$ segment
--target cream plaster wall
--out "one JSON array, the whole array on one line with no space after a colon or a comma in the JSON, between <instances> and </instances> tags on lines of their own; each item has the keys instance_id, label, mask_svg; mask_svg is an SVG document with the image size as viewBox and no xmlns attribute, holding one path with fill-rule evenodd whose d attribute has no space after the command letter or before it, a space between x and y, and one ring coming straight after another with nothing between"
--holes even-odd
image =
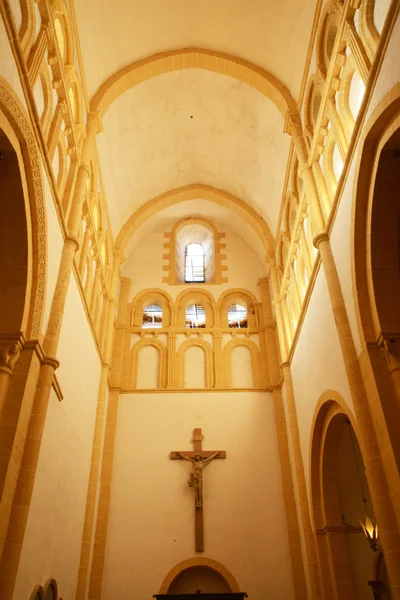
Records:
<instances>
[{"instance_id":1,"label":"cream plaster wall","mask_svg":"<svg viewBox=\"0 0 400 600\"><path fill-rule=\"evenodd\" d=\"M351 408L352 402L335 323L331 307L328 289L323 271L320 269L305 317L291 365L296 405L301 447L305 471L307 487L310 483L309 478L310 469L309 460L311 428L315 412L315 408L322 393L330 389L340 393Z\"/></svg>"},{"instance_id":2,"label":"cream plaster wall","mask_svg":"<svg viewBox=\"0 0 400 600\"><path fill-rule=\"evenodd\" d=\"M114 102L103 118L104 133L97 137L99 153L112 226L115 236L134 210L147 201L168 190L194 183L206 184L228 192L244 200L260 214L274 231L277 224L290 140L290 136L283 133L284 120L275 105L255 88L227 76L198 69L189 69L164 74L144 82L126 92Z\"/></svg>"},{"instance_id":3,"label":"cream plaster wall","mask_svg":"<svg viewBox=\"0 0 400 600\"><path fill-rule=\"evenodd\" d=\"M184 357L184 388L197 388L204 389L206 386L206 355L204 349L198 346L189 347L185 352Z\"/></svg>"},{"instance_id":4,"label":"cream plaster wall","mask_svg":"<svg viewBox=\"0 0 400 600\"><path fill-rule=\"evenodd\" d=\"M201 427L204 435L203 449L227 450L227 459L209 465L205 473L204 508L205 530L205 555L222 563L236 578L241 589L248 592L251 600L264 600L267 596L279 600L293 599L272 396L267 393L211 393L121 395L120 399L116 440L112 493L102 600L113 600L130 592L138 600L146 600L158 591L165 576L176 563L194 556L194 494L187 484L190 467L185 461L169 461L170 450L191 450L192 428Z\"/></svg>"},{"instance_id":5,"label":"cream plaster wall","mask_svg":"<svg viewBox=\"0 0 400 600\"><path fill-rule=\"evenodd\" d=\"M139 353L138 373L136 387L139 389L155 389L160 385L159 378L160 354L158 349L153 346L148 346L141 349Z\"/></svg>"},{"instance_id":6,"label":"cream plaster wall","mask_svg":"<svg viewBox=\"0 0 400 600\"><path fill-rule=\"evenodd\" d=\"M66 304L58 353L60 364L57 374L64 396L60 403L53 391L50 400L29 516L14 595L15 600L24 600L30 597L34 585L45 582L49 577L54 577L58 582L60 595L66 600L74 599L80 555L83 523L86 505L87 486L90 466L100 370L100 365L74 278L72 278Z\"/></svg>"},{"instance_id":7,"label":"cream plaster wall","mask_svg":"<svg viewBox=\"0 0 400 600\"><path fill-rule=\"evenodd\" d=\"M18 70L13 56L5 27L2 19L0 17L0 76L2 76L12 88L25 109L26 109L26 105L20 81Z\"/></svg>"},{"instance_id":8,"label":"cream plaster wall","mask_svg":"<svg viewBox=\"0 0 400 600\"><path fill-rule=\"evenodd\" d=\"M154 0L146 6L138 0L133 0L128 5L122 0L115 0L111 11L107 2L96 0L75 0L78 25L90 97L104 79L131 62L162 51L193 46L221 51L241 57L269 70L275 75L279 75L296 97L300 86L315 6L314 0L306 0L295 4L290 0L283 0L279 3L262 0L247 0L244 11L241 1L223 0L205 0L199 5L180 0L173 0L167 4L162 0ZM118 31L118 37L108 35L110 31Z\"/></svg>"},{"instance_id":9,"label":"cream plaster wall","mask_svg":"<svg viewBox=\"0 0 400 600\"><path fill-rule=\"evenodd\" d=\"M231 354L231 364L232 386L234 388L246 388L251 389L254 385L251 351L247 347L241 346L237 346L232 349Z\"/></svg>"},{"instance_id":10,"label":"cream plaster wall","mask_svg":"<svg viewBox=\"0 0 400 600\"><path fill-rule=\"evenodd\" d=\"M353 275L353 240L354 228L352 222L353 198L353 193L355 173L355 161L354 159L350 170L337 212L335 221L330 238L331 246L340 282L347 313L356 349L358 355L361 351L361 344L359 331L356 314L356 307L353 292L353 283L352 279Z\"/></svg>"}]
</instances>

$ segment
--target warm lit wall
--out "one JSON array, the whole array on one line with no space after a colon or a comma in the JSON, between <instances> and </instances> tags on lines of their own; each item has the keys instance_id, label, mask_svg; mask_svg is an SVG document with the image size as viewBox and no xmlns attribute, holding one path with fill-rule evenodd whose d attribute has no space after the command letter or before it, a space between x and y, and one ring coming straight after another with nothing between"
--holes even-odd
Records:
<instances>
[{"instance_id":1,"label":"warm lit wall","mask_svg":"<svg viewBox=\"0 0 400 600\"><path fill-rule=\"evenodd\" d=\"M72 278L66 304L58 354L60 365L57 374L65 398L60 403L53 391L50 400L37 472L14 598L29 598L34 586L52 577L56 578L61 596L67 600L74 598L78 571L87 488L91 457L100 368L99 361L74 278Z\"/></svg>"},{"instance_id":2,"label":"warm lit wall","mask_svg":"<svg viewBox=\"0 0 400 600\"><path fill-rule=\"evenodd\" d=\"M321 268L319 272L292 362L292 374L296 404L302 452L307 484L309 483L309 457L311 438L311 429L317 403L322 394L329 389L334 390L341 394L347 403L351 406L351 398L336 328L334 320L324 273Z\"/></svg>"},{"instance_id":3,"label":"warm lit wall","mask_svg":"<svg viewBox=\"0 0 400 600\"><path fill-rule=\"evenodd\" d=\"M292 598L291 580L276 434L272 399L269 393L208 393L137 394L120 396L115 452L110 519L108 533L103 591L103 600L112 600L125 595L128 589L137 598L149 598L158 591L165 576L178 562L194 556L194 494L187 484L191 465L181 461L169 461L170 450L191 450L192 428L202 427L204 449L226 450L228 459L215 462L207 467L204 479L205 556L219 561L233 574L242 590L247 591L253 600L264 600L267 596L275 600Z\"/></svg>"}]
</instances>

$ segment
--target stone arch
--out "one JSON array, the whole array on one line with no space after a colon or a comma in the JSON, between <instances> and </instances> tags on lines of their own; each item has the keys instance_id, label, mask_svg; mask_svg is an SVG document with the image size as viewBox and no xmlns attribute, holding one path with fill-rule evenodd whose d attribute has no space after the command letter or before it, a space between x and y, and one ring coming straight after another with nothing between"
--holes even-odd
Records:
<instances>
[{"instance_id":1,"label":"stone arch","mask_svg":"<svg viewBox=\"0 0 400 600\"><path fill-rule=\"evenodd\" d=\"M36 28L36 21L35 10L31 0L20 0L21 14L22 19L21 26L19 32L19 36L21 47L24 53L26 60L35 40Z\"/></svg>"},{"instance_id":2,"label":"stone arch","mask_svg":"<svg viewBox=\"0 0 400 600\"><path fill-rule=\"evenodd\" d=\"M216 189L211 186L200 184L193 184L183 187L170 190L146 202L135 211L122 227L116 239L115 247L123 252L133 234L149 219L159 211L182 202L196 198L200 198L218 205L227 208L244 219L252 228L260 239L267 251L273 251L275 246L273 237L266 221L252 208L244 201L224 191Z\"/></svg>"},{"instance_id":3,"label":"stone arch","mask_svg":"<svg viewBox=\"0 0 400 600\"><path fill-rule=\"evenodd\" d=\"M184 370L184 357L186 350L190 347L196 346L200 347L204 350L205 354L206 380L206 388L209 389L214 387L214 379L213 354L213 350L210 344L201 338L192 338L186 340L179 345L177 352L177 359L176 363L177 371L177 385L178 389L184 389L184 379L185 375Z\"/></svg>"},{"instance_id":4,"label":"stone arch","mask_svg":"<svg viewBox=\"0 0 400 600\"><path fill-rule=\"evenodd\" d=\"M0 111L4 114L5 120L18 140L21 150L23 167L25 172L27 191L26 197L30 199L27 208L27 214L30 218L31 235L32 237L30 250L32 259L32 270L30 284L30 296L29 305L25 305L23 324L24 333L28 339L37 339L40 333L45 297L46 275L46 258L47 250L45 200L41 169L41 162L35 139L27 118L21 104L4 78L0 76Z\"/></svg>"},{"instance_id":5,"label":"stone arch","mask_svg":"<svg viewBox=\"0 0 400 600\"><path fill-rule=\"evenodd\" d=\"M199 566L207 567L216 571L225 579L231 589L231 592L239 592L240 590L238 583L230 571L222 564L210 558L197 556L183 561L174 566L165 577L160 587L159 594L167 594L170 587L174 579L182 572L192 567L201 567Z\"/></svg>"},{"instance_id":6,"label":"stone arch","mask_svg":"<svg viewBox=\"0 0 400 600\"><path fill-rule=\"evenodd\" d=\"M32 592L29 600L43 600L44 596L44 590L42 586L36 585L33 590Z\"/></svg>"},{"instance_id":7,"label":"stone arch","mask_svg":"<svg viewBox=\"0 0 400 600\"><path fill-rule=\"evenodd\" d=\"M355 292L355 309L361 341L365 351L361 354L365 365L371 374L372 383L369 389L381 406L398 468L400 468L400 424L398 419L392 416L397 413L400 400L399 394L398 373L396 367L400 335L399 328L393 319L394 313L394 295L399 295L399 277L394 276L390 288L390 296L385 297L386 309L381 297L387 290L387 271L383 269L378 261L382 253L382 245L378 236L372 249L372 240L375 218L374 205L379 206L375 189L380 188L379 179L390 175L380 171L381 158L386 147L390 155L392 151L387 144L394 134L399 137L399 142L393 149L400 147L400 84L396 84L377 106L365 127L365 132L361 141L353 189L353 238L352 243L353 257L353 288ZM388 240L393 239L393 228L389 232L388 227L399 226L391 216L384 231ZM383 278L380 283L378 298L374 272L374 265L380 268ZM386 264L398 271L395 263L397 250L392 248ZM391 189L396 190L395 181L391 181ZM400 236L400 232L397 228L397 240ZM398 207L396 202L393 207Z\"/></svg>"},{"instance_id":8,"label":"stone arch","mask_svg":"<svg viewBox=\"0 0 400 600\"><path fill-rule=\"evenodd\" d=\"M176 300L177 322L178 327L186 327L186 310L189 305L194 304L200 304L204 307L206 315L206 327L208 328L213 327L218 324L217 319L216 305L215 300L211 293L204 289L195 288L193 289L185 290L179 294Z\"/></svg>"},{"instance_id":9,"label":"stone arch","mask_svg":"<svg viewBox=\"0 0 400 600\"><path fill-rule=\"evenodd\" d=\"M131 358L130 362L131 368L131 389L137 389L137 381L139 360L139 353L144 347L151 346L155 347L160 352L160 359L158 379L158 389L162 389L166 388L167 382L167 362L168 356L167 347L160 341L154 338L145 338L135 343L131 350Z\"/></svg>"},{"instance_id":10,"label":"stone arch","mask_svg":"<svg viewBox=\"0 0 400 600\"><path fill-rule=\"evenodd\" d=\"M333 46L338 29L339 10L333 11L332 8L332 1L329 1L325 6L321 14L320 23L316 41L316 51L317 67L325 77L326 76L329 66L331 56L329 51Z\"/></svg>"},{"instance_id":11,"label":"stone arch","mask_svg":"<svg viewBox=\"0 0 400 600\"><path fill-rule=\"evenodd\" d=\"M340 477L339 450L342 440L344 429L347 425L352 429L355 439L354 444L359 447L358 440L357 426L353 414L339 393L329 389L320 398L315 411L311 433L310 456L310 489L312 512L316 531L320 562L323 587L326 597L334 597L347 598L354 597L354 591L355 580L352 571L350 552L346 539L346 535L363 535L357 521L357 526L346 526L343 518L342 501L340 491ZM372 556L369 548L365 545L364 550L368 550L368 555Z\"/></svg>"},{"instance_id":12,"label":"stone arch","mask_svg":"<svg viewBox=\"0 0 400 600\"><path fill-rule=\"evenodd\" d=\"M183 266L184 256L183 249L178 247L179 235L181 230L186 227L198 225L208 230L212 237L212 246L211 250L212 256L209 257L209 264L206 268L206 283L214 283L219 284L223 283L222 268L221 260L227 257L221 253L221 238L225 238L225 234L220 233L215 225L210 220L203 217L194 216L184 218L180 220L172 227L169 238L169 242L167 251L168 259L168 273L166 277L163 281L170 284L180 283L184 283L183 270Z\"/></svg>"},{"instance_id":13,"label":"stone arch","mask_svg":"<svg viewBox=\"0 0 400 600\"><path fill-rule=\"evenodd\" d=\"M70 17L68 8L64 1L60 0L56 4L55 10L53 12L53 23L56 41L61 55L62 55L59 36L60 34L57 30L55 21L58 20L60 24L63 38L64 48L64 52L62 58L63 65L74 65L74 43Z\"/></svg>"},{"instance_id":14,"label":"stone arch","mask_svg":"<svg viewBox=\"0 0 400 600\"><path fill-rule=\"evenodd\" d=\"M162 324L163 328L168 327L172 325L173 307L173 301L171 296L164 290L156 288L147 289L137 294L132 303L131 320L131 325L135 327L142 327L143 311L144 309L151 304L156 304L162 307Z\"/></svg>"},{"instance_id":15,"label":"stone arch","mask_svg":"<svg viewBox=\"0 0 400 600\"><path fill-rule=\"evenodd\" d=\"M224 368L225 388L232 388L231 356L231 352L233 348L240 346L248 348L251 353L253 378L253 385L255 389L261 387L262 376L260 350L257 346L254 341L243 338L237 338L229 341L223 348L223 362Z\"/></svg>"},{"instance_id":16,"label":"stone arch","mask_svg":"<svg viewBox=\"0 0 400 600\"><path fill-rule=\"evenodd\" d=\"M57 600L58 598L58 586L56 580L51 578L45 584L43 588L43 596L44 600ZM51 592L51 598L49 593L49 592Z\"/></svg>"},{"instance_id":17,"label":"stone arch","mask_svg":"<svg viewBox=\"0 0 400 600\"><path fill-rule=\"evenodd\" d=\"M99 111L100 115L104 115L113 102L126 91L136 85L153 77L173 71L196 68L218 73L231 77L250 85L259 91L274 103L284 118L288 110L296 111L296 104L289 91L277 78L262 68L242 59L220 52L197 48L183 48L159 53L128 65L107 79L100 87L93 97L90 104L91 110Z\"/></svg>"},{"instance_id":18,"label":"stone arch","mask_svg":"<svg viewBox=\"0 0 400 600\"><path fill-rule=\"evenodd\" d=\"M248 328L256 327L256 310L255 305L258 301L251 292L241 288L236 288L225 291L219 298L217 304L217 309L219 316L220 326L228 328L228 308L231 303L244 303L247 309Z\"/></svg>"}]
</instances>

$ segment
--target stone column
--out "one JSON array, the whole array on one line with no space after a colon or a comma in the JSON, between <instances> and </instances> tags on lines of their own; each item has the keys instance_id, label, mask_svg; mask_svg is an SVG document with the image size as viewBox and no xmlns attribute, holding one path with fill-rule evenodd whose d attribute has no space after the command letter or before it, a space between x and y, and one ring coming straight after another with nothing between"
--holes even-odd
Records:
<instances>
[{"instance_id":1,"label":"stone column","mask_svg":"<svg viewBox=\"0 0 400 600\"><path fill-rule=\"evenodd\" d=\"M281 390L276 387L272 392L280 462L281 468L281 475L290 555L295 599L308 598L301 544L299 525L289 448L286 419ZM266 277L259 280L262 303L263 321L266 327L265 334L265 339L267 350L267 357L269 368L269 377L271 385L278 386L280 381L280 376L278 352L276 341L275 330L271 327L273 320L268 281ZM276 317L279 322L278 327L282 332L282 316L280 310L280 302L275 303ZM277 276L276 269L274 265L276 281L275 290L277 286ZM271 256L270 263L275 264L275 259ZM285 344L282 352L286 352Z\"/></svg>"},{"instance_id":2,"label":"stone column","mask_svg":"<svg viewBox=\"0 0 400 600\"><path fill-rule=\"evenodd\" d=\"M114 257L113 271L110 289L110 298L107 309L103 355L97 405L94 435L85 514L84 528L82 537L80 563L79 568L76 595L76 600L85 600L89 563L92 544L97 493L98 489L105 416L107 400L108 384L109 375L111 367L115 312L117 304L116 293L121 261L121 255L116 253Z\"/></svg>"},{"instance_id":3,"label":"stone column","mask_svg":"<svg viewBox=\"0 0 400 600\"><path fill-rule=\"evenodd\" d=\"M224 375L223 365L222 342L222 332L213 332L214 357L215 365L215 389L222 389L225 387L223 373Z\"/></svg>"},{"instance_id":4,"label":"stone column","mask_svg":"<svg viewBox=\"0 0 400 600\"><path fill-rule=\"evenodd\" d=\"M168 389L176 389L177 385L176 380L177 373L176 372L176 339L177 335L176 332L169 330L167 335L168 355L168 359L167 386Z\"/></svg>"},{"instance_id":5,"label":"stone column","mask_svg":"<svg viewBox=\"0 0 400 600\"><path fill-rule=\"evenodd\" d=\"M52 302L46 334L43 345L45 356L41 366L24 451L23 459L13 502L5 544L0 547L0 556L2 560L0 564L0 597L4 600L12 600L34 485L41 444L54 373L59 364L56 358L63 316L75 253L78 248L77 240L81 218L86 186L90 170L90 160L96 133L98 129L98 113L90 113L88 117L87 136L84 142L69 221L69 235L65 238L56 285Z\"/></svg>"},{"instance_id":6,"label":"stone column","mask_svg":"<svg viewBox=\"0 0 400 600\"><path fill-rule=\"evenodd\" d=\"M321 585L318 566L318 559L316 535L312 528L303 461L301 450L297 414L290 365L287 361L287 348L285 341L284 346L284 353L281 351L283 361L281 365L285 382L289 424L292 445L294 465L296 476L300 512L302 521L311 590L311 595L314 600L319 600L322 596ZM271 280L273 296L279 298L279 288L278 277L274 257L270 257L269 261L271 272ZM283 330L283 320L281 314L278 321L279 309L277 313L279 339L284 338L283 334L279 334L279 330ZM275 303L276 310L279 303ZM278 410L278 417L282 411Z\"/></svg>"}]
</instances>

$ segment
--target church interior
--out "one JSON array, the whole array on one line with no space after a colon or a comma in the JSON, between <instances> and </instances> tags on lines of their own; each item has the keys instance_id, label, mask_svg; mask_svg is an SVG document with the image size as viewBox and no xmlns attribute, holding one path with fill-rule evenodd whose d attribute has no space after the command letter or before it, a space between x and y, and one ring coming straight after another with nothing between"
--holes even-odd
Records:
<instances>
[{"instance_id":1,"label":"church interior","mask_svg":"<svg viewBox=\"0 0 400 600\"><path fill-rule=\"evenodd\" d=\"M400 0L201 0L0 0L0 600L145 600L168 598L222 600L400 600Z\"/></svg>"}]
</instances>

